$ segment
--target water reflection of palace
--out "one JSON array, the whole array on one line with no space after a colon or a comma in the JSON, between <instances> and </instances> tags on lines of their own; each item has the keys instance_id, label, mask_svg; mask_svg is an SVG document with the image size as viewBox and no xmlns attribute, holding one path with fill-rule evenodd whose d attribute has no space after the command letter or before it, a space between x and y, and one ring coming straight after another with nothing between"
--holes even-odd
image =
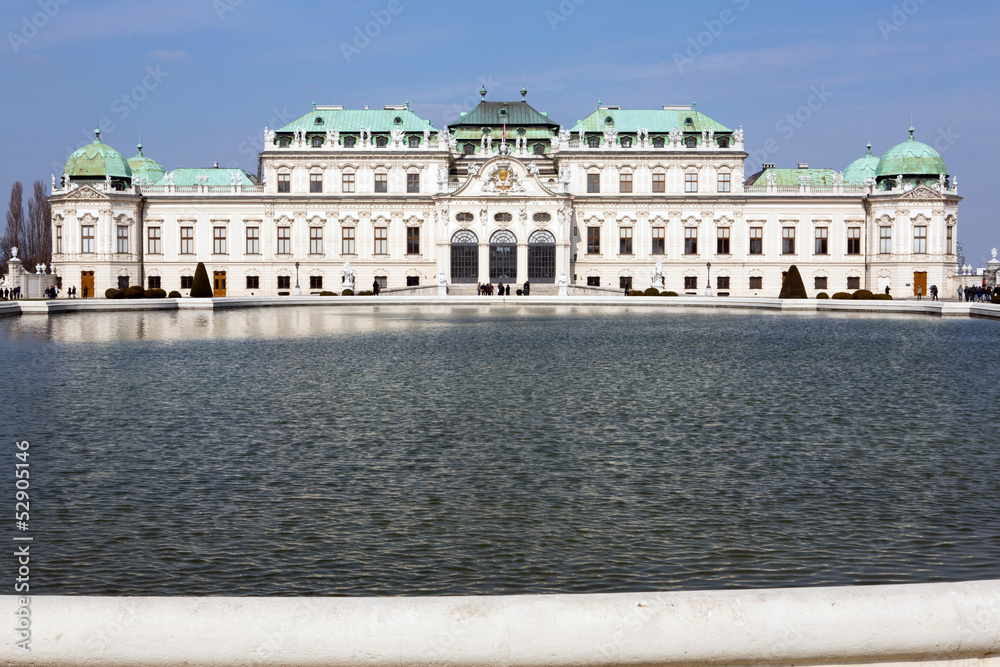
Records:
<instances>
[{"instance_id":1,"label":"water reflection of palace","mask_svg":"<svg viewBox=\"0 0 1000 667\"><path fill-rule=\"evenodd\" d=\"M205 262L218 295L273 295L341 290L347 261L357 289L435 288L441 275L453 294L474 293L476 282L534 283L534 294L553 293L560 274L579 289L659 288L684 293L774 297L789 266L797 264L811 294L891 286L897 298L935 284L943 290L955 287L958 188L937 151L911 136L879 157L869 151L842 171L801 164L790 170L767 163L759 173L745 175L744 135L685 105L641 111L603 104L568 130L522 100L489 102L484 88L480 105L440 131L402 104L373 110L318 105L281 129L267 129L257 175L230 168L167 169L141 153L129 159L98 139L70 156L60 183L53 181L53 263L63 286L102 296L106 288L140 284L188 294L197 262Z\"/></svg>"}]
</instances>

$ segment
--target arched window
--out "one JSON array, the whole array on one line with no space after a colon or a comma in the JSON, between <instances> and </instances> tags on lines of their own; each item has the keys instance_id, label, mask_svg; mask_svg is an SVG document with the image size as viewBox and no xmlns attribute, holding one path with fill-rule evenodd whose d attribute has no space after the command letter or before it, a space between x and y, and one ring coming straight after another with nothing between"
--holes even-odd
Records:
<instances>
[{"instance_id":1,"label":"arched window","mask_svg":"<svg viewBox=\"0 0 1000 667\"><path fill-rule=\"evenodd\" d=\"M654 148L663 148L665 144L664 137L656 137L652 139L652 144Z\"/></svg>"},{"instance_id":2,"label":"arched window","mask_svg":"<svg viewBox=\"0 0 1000 667\"><path fill-rule=\"evenodd\" d=\"M461 212L456 215L456 220L459 222L473 222L474 218L473 214L468 212Z\"/></svg>"},{"instance_id":3,"label":"arched window","mask_svg":"<svg viewBox=\"0 0 1000 667\"><path fill-rule=\"evenodd\" d=\"M528 280L533 282L550 283L555 282L555 238L553 234L547 231L535 231L528 238Z\"/></svg>"},{"instance_id":4,"label":"arched window","mask_svg":"<svg viewBox=\"0 0 1000 667\"><path fill-rule=\"evenodd\" d=\"M352 148L356 146L356 137L350 136L346 136L343 141L344 147L348 148Z\"/></svg>"},{"instance_id":5,"label":"arched window","mask_svg":"<svg viewBox=\"0 0 1000 667\"><path fill-rule=\"evenodd\" d=\"M697 145L697 139L694 137L687 137L685 140L685 146L688 148L695 148Z\"/></svg>"},{"instance_id":6,"label":"arched window","mask_svg":"<svg viewBox=\"0 0 1000 667\"><path fill-rule=\"evenodd\" d=\"M539 223L546 223L551 221L551 215L548 213L535 213L533 216L533 221Z\"/></svg>"},{"instance_id":7,"label":"arched window","mask_svg":"<svg viewBox=\"0 0 1000 667\"><path fill-rule=\"evenodd\" d=\"M469 230L459 230L451 238L451 283L470 283L478 281L478 238L475 233Z\"/></svg>"},{"instance_id":8,"label":"arched window","mask_svg":"<svg viewBox=\"0 0 1000 667\"><path fill-rule=\"evenodd\" d=\"M383 136L376 137L376 147L386 147L388 141L387 137Z\"/></svg>"},{"instance_id":9,"label":"arched window","mask_svg":"<svg viewBox=\"0 0 1000 667\"><path fill-rule=\"evenodd\" d=\"M494 216L494 220L498 222L508 222L508 223L512 221L512 215L509 213L498 213Z\"/></svg>"},{"instance_id":10,"label":"arched window","mask_svg":"<svg viewBox=\"0 0 1000 667\"><path fill-rule=\"evenodd\" d=\"M419 148L420 144L420 138L417 136L410 136L408 139L408 144L409 148Z\"/></svg>"},{"instance_id":11,"label":"arched window","mask_svg":"<svg viewBox=\"0 0 1000 667\"><path fill-rule=\"evenodd\" d=\"M508 230L501 230L494 233L490 238L489 257L490 264L489 275L491 281L499 281L507 283L517 281L517 241L513 233Z\"/></svg>"},{"instance_id":12,"label":"arched window","mask_svg":"<svg viewBox=\"0 0 1000 667\"><path fill-rule=\"evenodd\" d=\"M588 147L593 148L598 148L600 145L600 138L597 136L591 136L587 138L588 143Z\"/></svg>"},{"instance_id":13,"label":"arched window","mask_svg":"<svg viewBox=\"0 0 1000 667\"><path fill-rule=\"evenodd\" d=\"M621 147L626 148L631 148L632 144L632 138L627 136L621 138L620 143Z\"/></svg>"},{"instance_id":14,"label":"arched window","mask_svg":"<svg viewBox=\"0 0 1000 667\"><path fill-rule=\"evenodd\" d=\"M317 135L312 137L311 142L313 147L322 147L324 139L322 136Z\"/></svg>"},{"instance_id":15,"label":"arched window","mask_svg":"<svg viewBox=\"0 0 1000 667\"><path fill-rule=\"evenodd\" d=\"M544 144L538 143L533 145L533 153L536 155L544 155L545 151L545 147Z\"/></svg>"},{"instance_id":16,"label":"arched window","mask_svg":"<svg viewBox=\"0 0 1000 667\"><path fill-rule=\"evenodd\" d=\"M472 143L464 144L463 150L464 154L469 155L473 155L475 152L475 145Z\"/></svg>"}]
</instances>

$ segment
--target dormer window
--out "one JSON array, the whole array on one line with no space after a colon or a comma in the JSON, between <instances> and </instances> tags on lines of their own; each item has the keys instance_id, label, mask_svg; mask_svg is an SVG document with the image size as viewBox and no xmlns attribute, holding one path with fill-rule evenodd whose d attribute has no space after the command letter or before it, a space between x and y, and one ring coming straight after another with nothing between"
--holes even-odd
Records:
<instances>
[{"instance_id":1,"label":"dormer window","mask_svg":"<svg viewBox=\"0 0 1000 667\"><path fill-rule=\"evenodd\" d=\"M600 141L599 137L595 136L589 136L587 142L588 140L588 147L593 148L598 148L600 145Z\"/></svg>"},{"instance_id":2,"label":"dormer window","mask_svg":"<svg viewBox=\"0 0 1000 667\"><path fill-rule=\"evenodd\" d=\"M607 116L604 122L608 125L613 125L614 121L613 117L609 115L610 116Z\"/></svg>"},{"instance_id":3,"label":"dormer window","mask_svg":"<svg viewBox=\"0 0 1000 667\"><path fill-rule=\"evenodd\" d=\"M664 137L656 137L652 139L652 144L654 148L663 148L665 144Z\"/></svg>"},{"instance_id":4,"label":"dormer window","mask_svg":"<svg viewBox=\"0 0 1000 667\"><path fill-rule=\"evenodd\" d=\"M420 138L417 136L410 136L408 139L408 144L409 148L419 148L420 144Z\"/></svg>"},{"instance_id":5,"label":"dormer window","mask_svg":"<svg viewBox=\"0 0 1000 667\"><path fill-rule=\"evenodd\" d=\"M281 137L279 140L279 146L282 147L289 147L291 142L290 138L286 137Z\"/></svg>"},{"instance_id":6,"label":"dormer window","mask_svg":"<svg viewBox=\"0 0 1000 667\"><path fill-rule=\"evenodd\" d=\"M693 121L692 117L686 117L685 120L685 124L688 125L693 125Z\"/></svg>"},{"instance_id":7,"label":"dormer window","mask_svg":"<svg viewBox=\"0 0 1000 667\"><path fill-rule=\"evenodd\" d=\"M323 137L318 135L312 137L311 142L313 147L322 147L323 143Z\"/></svg>"},{"instance_id":8,"label":"dormer window","mask_svg":"<svg viewBox=\"0 0 1000 667\"><path fill-rule=\"evenodd\" d=\"M632 144L632 140L631 137L622 137L620 141L621 147L626 148L631 148Z\"/></svg>"},{"instance_id":9,"label":"dormer window","mask_svg":"<svg viewBox=\"0 0 1000 667\"><path fill-rule=\"evenodd\" d=\"M350 136L346 136L344 139L344 147L349 148L354 148L356 145L356 141L357 141L356 137Z\"/></svg>"},{"instance_id":10,"label":"dormer window","mask_svg":"<svg viewBox=\"0 0 1000 667\"><path fill-rule=\"evenodd\" d=\"M526 132L527 131L523 128L518 128L517 133L520 136L524 136Z\"/></svg>"},{"instance_id":11,"label":"dormer window","mask_svg":"<svg viewBox=\"0 0 1000 667\"><path fill-rule=\"evenodd\" d=\"M533 145L533 153L536 155L544 155L545 151L545 147L544 144L538 143Z\"/></svg>"},{"instance_id":12,"label":"dormer window","mask_svg":"<svg viewBox=\"0 0 1000 667\"><path fill-rule=\"evenodd\" d=\"M387 146L387 138L383 136L380 136L376 138L376 147L382 148Z\"/></svg>"},{"instance_id":13,"label":"dormer window","mask_svg":"<svg viewBox=\"0 0 1000 667\"><path fill-rule=\"evenodd\" d=\"M502 108L499 112L499 116L504 119L508 117L508 112L506 108Z\"/></svg>"},{"instance_id":14,"label":"dormer window","mask_svg":"<svg viewBox=\"0 0 1000 667\"><path fill-rule=\"evenodd\" d=\"M728 148L729 146L729 138L727 137L720 137L718 140L718 144L720 148Z\"/></svg>"},{"instance_id":15,"label":"dormer window","mask_svg":"<svg viewBox=\"0 0 1000 667\"><path fill-rule=\"evenodd\" d=\"M465 155L473 155L475 152L475 145L471 143L468 143L463 145L463 151Z\"/></svg>"},{"instance_id":16,"label":"dormer window","mask_svg":"<svg viewBox=\"0 0 1000 667\"><path fill-rule=\"evenodd\" d=\"M402 121L401 117L398 116L394 118L394 124L398 124L396 125L402 124L403 121Z\"/></svg>"},{"instance_id":17,"label":"dormer window","mask_svg":"<svg viewBox=\"0 0 1000 667\"><path fill-rule=\"evenodd\" d=\"M316 125L320 125L324 122L322 117L316 117L314 121L315 126Z\"/></svg>"},{"instance_id":18,"label":"dormer window","mask_svg":"<svg viewBox=\"0 0 1000 667\"><path fill-rule=\"evenodd\" d=\"M695 137L687 137L685 140L685 146L688 148L696 148L697 144L697 141Z\"/></svg>"}]
</instances>

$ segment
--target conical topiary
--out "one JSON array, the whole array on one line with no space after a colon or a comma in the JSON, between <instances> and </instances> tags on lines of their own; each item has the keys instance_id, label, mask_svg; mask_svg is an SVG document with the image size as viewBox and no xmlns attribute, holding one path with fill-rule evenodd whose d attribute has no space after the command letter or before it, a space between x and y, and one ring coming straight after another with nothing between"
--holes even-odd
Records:
<instances>
[{"instance_id":1,"label":"conical topiary","mask_svg":"<svg viewBox=\"0 0 1000 667\"><path fill-rule=\"evenodd\" d=\"M792 265L786 273L782 287L779 296L782 299L807 299L808 297L806 290L797 266Z\"/></svg>"},{"instance_id":2,"label":"conical topiary","mask_svg":"<svg viewBox=\"0 0 1000 667\"><path fill-rule=\"evenodd\" d=\"M208 276L207 271L203 262L199 262L196 269L190 294L190 297L197 298L212 298L214 294L211 283Z\"/></svg>"}]
</instances>

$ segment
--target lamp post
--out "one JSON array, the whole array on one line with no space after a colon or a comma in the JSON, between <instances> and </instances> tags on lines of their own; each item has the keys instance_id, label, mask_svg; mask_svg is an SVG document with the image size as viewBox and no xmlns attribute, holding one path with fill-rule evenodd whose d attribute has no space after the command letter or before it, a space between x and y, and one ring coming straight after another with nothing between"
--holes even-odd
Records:
<instances>
[{"instance_id":1,"label":"lamp post","mask_svg":"<svg viewBox=\"0 0 1000 667\"><path fill-rule=\"evenodd\" d=\"M299 283L299 266L300 266L299 262L295 262L296 274L296 283L295 288L293 294L297 296L302 294Z\"/></svg>"},{"instance_id":2,"label":"lamp post","mask_svg":"<svg viewBox=\"0 0 1000 667\"><path fill-rule=\"evenodd\" d=\"M707 283L706 285L705 296L713 297L713 293L711 285L711 278L710 274L711 264L709 261L707 264Z\"/></svg>"}]
</instances>

